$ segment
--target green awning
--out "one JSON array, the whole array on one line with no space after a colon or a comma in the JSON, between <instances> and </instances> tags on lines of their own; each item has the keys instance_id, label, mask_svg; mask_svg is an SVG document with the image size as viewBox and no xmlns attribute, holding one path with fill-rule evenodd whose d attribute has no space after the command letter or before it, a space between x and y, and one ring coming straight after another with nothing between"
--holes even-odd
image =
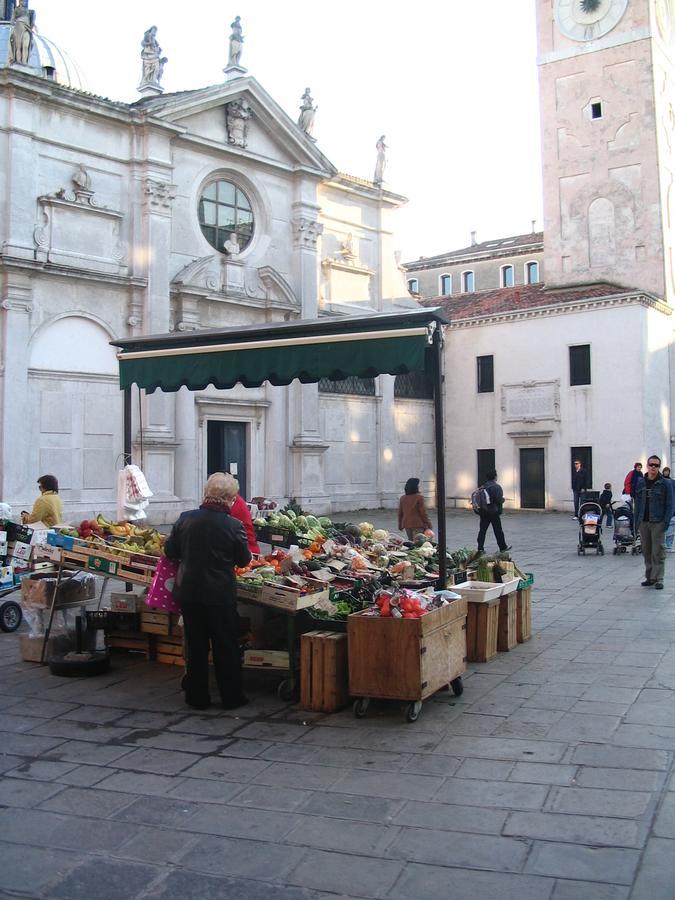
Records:
<instances>
[{"instance_id":1,"label":"green awning","mask_svg":"<svg viewBox=\"0 0 675 900\"><path fill-rule=\"evenodd\" d=\"M296 379L304 383L312 383L324 378L341 380L349 376L374 377L380 374L403 374L414 371L432 371L431 335L434 329L448 321L442 311L432 308L401 313L274 323L259 326L152 336L111 342L119 348L120 386L126 388L135 384L149 392L156 390L176 391L185 386L192 390L200 390L211 384L220 389L229 389L238 383L248 387L256 387L267 381L275 385L286 385Z\"/></svg>"}]
</instances>

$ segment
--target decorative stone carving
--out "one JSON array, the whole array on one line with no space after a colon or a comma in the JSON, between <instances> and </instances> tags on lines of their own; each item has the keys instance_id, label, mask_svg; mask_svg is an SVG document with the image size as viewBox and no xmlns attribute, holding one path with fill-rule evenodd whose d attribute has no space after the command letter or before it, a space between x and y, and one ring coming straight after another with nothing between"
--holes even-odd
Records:
<instances>
[{"instance_id":1,"label":"decorative stone carving","mask_svg":"<svg viewBox=\"0 0 675 900\"><path fill-rule=\"evenodd\" d=\"M300 217L294 221L294 233L295 245L307 249L315 249L319 238L323 232L323 225L315 220L304 217Z\"/></svg>"},{"instance_id":2,"label":"decorative stone carving","mask_svg":"<svg viewBox=\"0 0 675 900\"><path fill-rule=\"evenodd\" d=\"M558 379L551 381L528 381L515 384L506 384L501 387L501 401L502 423L513 422L533 423L544 420L560 421L560 381Z\"/></svg>"},{"instance_id":3,"label":"decorative stone carving","mask_svg":"<svg viewBox=\"0 0 675 900\"><path fill-rule=\"evenodd\" d=\"M243 148L247 147L247 138L248 124L252 114L250 106L244 98L239 98L230 102L225 105L226 125L228 139L228 143Z\"/></svg>"},{"instance_id":4,"label":"decorative stone carving","mask_svg":"<svg viewBox=\"0 0 675 900\"><path fill-rule=\"evenodd\" d=\"M374 176L373 180L376 185L381 185L383 181L384 171L386 164L386 153L387 147L385 143L385 135L381 135L381 136L376 143L377 156Z\"/></svg>"},{"instance_id":5,"label":"decorative stone carving","mask_svg":"<svg viewBox=\"0 0 675 900\"><path fill-rule=\"evenodd\" d=\"M315 114L319 106L313 106L313 100L310 94L310 88L307 86L301 98L300 114L297 123L300 128L311 140L316 140L312 136Z\"/></svg>"},{"instance_id":6,"label":"decorative stone carving","mask_svg":"<svg viewBox=\"0 0 675 900\"><path fill-rule=\"evenodd\" d=\"M15 64L29 66L30 55L33 43L33 31L35 23L35 12L28 9L28 0L19 0L19 5L14 8L11 21L12 27L10 34L8 60L10 64Z\"/></svg>"},{"instance_id":7,"label":"decorative stone carving","mask_svg":"<svg viewBox=\"0 0 675 900\"><path fill-rule=\"evenodd\" d=\"M157 95L163 92L160 82L163 74L163 70L168 58L160 56L162 51L156 38L157 26L151 26L144 34L141 46L142 75L138 90L141 94Z\"/></svg>"},{"instance_id":8,"label":"decorative stone carving","mask_svg":"<svg viewBox=\"0 0 675 900\"><path fill-rule=\"evenodd\" d=\"M290 286L277 271L268 266L257 268L245 265L239 261L213 254L194 260L182 268L172 279L171 287L172 295L180 306L180 313L176 317L176 321L193 321L197 319L196 306L185 306L188 301L195 304L204 299L228 300L237 303L247 302L264 307L298 308L299 304Z\"/></svg>"},{"instance_id":9,"label":"decorative stone carving","mask_svg":"<svg viewBox=\"0 0 675 900\"><path fill-rule=\"evenodd\" d=\"M172 207L172 203L176 196L177 187L167 182L146 178L143 188L149 207L154 210L169 212Z\"/></svg>"}]
</instances>

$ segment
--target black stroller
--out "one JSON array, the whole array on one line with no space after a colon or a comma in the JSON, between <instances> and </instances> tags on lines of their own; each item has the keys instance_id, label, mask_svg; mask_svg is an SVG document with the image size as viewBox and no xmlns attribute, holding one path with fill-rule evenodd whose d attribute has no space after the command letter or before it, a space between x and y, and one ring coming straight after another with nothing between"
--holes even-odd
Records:
<instances>
[{"instance_id":1,"label":"black stroller","mask_svg":"<svg viewBox=\"0 0 675 900\"><path fill-rule=\"evenodd\" d=\"M615 508L613 504L614 528L613 536L614 546L613 553L616 555L626 553L630 547L632 555L637 555L641 552L639 542L634 529L633 504L631 498L624 496L618 503Z\"/></svg>"},{"instance_id":2,"label":"black stroller","mask_svg":"<svg viewBox=\"0 0 675 900\"><path fill-rule=\"evenodd\" d=\"M602 509L596 501L586 501L581 503L578 510L579 528L578 548L577 549L578 555L585 555L586 550L595 550L598 555L604 555L604 549L601 538L602 534L602 527L600 523L602 516Z\"/></svg>"}]
</instances>

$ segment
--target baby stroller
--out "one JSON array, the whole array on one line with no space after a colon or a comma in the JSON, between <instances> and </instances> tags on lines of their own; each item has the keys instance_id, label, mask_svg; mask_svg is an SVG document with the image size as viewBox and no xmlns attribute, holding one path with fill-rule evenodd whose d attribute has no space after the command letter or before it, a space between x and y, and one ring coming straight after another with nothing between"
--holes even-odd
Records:
<instances>
[{"instance_id":1,"label":"baby stroller","mask_svg":"<svg viewBox=\"0 0 675 900\"><path fill-rule=\"evenodd\" d=\"M633 505L630 497L624 496L615 508L613 504L614 525L613 540L615 545L613 551L615 555L626 553L629 547L631 548L631 554L636 555L640 553L640 547L634 531Z\"/></svg>"},{"instance_id":2,"label":"baby stroller","mask_svg":"<svg viewBox=\"0 0 675 900\"><path fill-rule=\"evenodd\" d=\"M579 522L578 555L585 555L586 549L595 550L598 555L604 555L604 549L601 538L602 528L600 522L602 515L602 509L596 501L585 501L579 505L578 516Z\"/></svg>"}]
</instances>

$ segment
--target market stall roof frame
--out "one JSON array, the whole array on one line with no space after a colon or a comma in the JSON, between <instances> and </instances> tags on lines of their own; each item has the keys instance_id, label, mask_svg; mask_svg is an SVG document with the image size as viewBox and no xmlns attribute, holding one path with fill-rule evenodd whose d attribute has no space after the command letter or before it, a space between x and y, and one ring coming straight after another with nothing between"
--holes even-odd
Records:
<instances>
[{"instance_id":1,"label":"market stall roof frame","mask_svg":"<svg viewBox=\"0 0 675 900\"><path fill-rule=\"evenodd\" d=\"M432 371L431 351L434 330L450 322L441 308L429 308L394 313L276 322L227 329L153 335L112 341L118 352L121 389L136 384L150 393L158 389L173 392L185 386L192 390L203 390L209 383L220 389L228 389L239 383L247 387L257 387L267 381L275 385L286 385L297 379L303 383L314 383L323 378L339 381L350 376L373 377L382 374L396 375L416 371Z\"/></svg>"},{"instance_id":2,"label":"market stall roof frame","mask_svg":"<svg viewBox=\"0 0 675 900\"><path fill-rule=\"evenodd\" d=\"M211 384L220 389L229 389L238 383L254 388L267 381L276 385L286 385L297 379L304 383L316 383L322 378L341 380L350 376L373 377L382 374L398 375L416 371L428 372L433 385L438 541L440 548L446 547L443 390L443 326L450 322L440 307L431 307L399 312L347 317L325 317L309 320L292 320L226 329L162 334L111 341L118 350L121 387L124 391L124 426L125 458L131 462L131 386L135 384L150 393L157 389L174 392L184 386L198 391ZM440 552L438 588L445 588L447 581L446 552Z\"/></svg>"}]
</instances>

